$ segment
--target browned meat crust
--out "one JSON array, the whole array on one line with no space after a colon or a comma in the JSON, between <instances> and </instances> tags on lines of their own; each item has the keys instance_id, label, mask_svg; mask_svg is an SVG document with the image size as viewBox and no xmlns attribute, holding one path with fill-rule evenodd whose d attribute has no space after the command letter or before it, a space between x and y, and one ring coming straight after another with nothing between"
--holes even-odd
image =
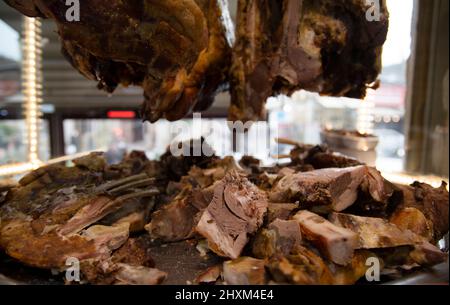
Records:
<instances>
[{"instance_id":1,"label":"browned meat crust","mask_svg":"<svg viewBox=\"0 0 450 305\"><path fill-rule=\"evenodd\" d=\"M444 182L441 187L435 189L429 185L422 183L416 182L410 186L398 186L402 199L393 217L393 221L398 224L405 223L415 224L423 228L416 228L426 236L431 235L430 241L436 242L443 238L449 231L449 217L442 217L449 214L449 194L447 190L447 186ZM412 208L421 212L426 220L426 221L419 215L406 212L412 210L407 208ZM416 215L419 219L418 223L412 219L404 219Z\"/></svg>"}]
</instances>

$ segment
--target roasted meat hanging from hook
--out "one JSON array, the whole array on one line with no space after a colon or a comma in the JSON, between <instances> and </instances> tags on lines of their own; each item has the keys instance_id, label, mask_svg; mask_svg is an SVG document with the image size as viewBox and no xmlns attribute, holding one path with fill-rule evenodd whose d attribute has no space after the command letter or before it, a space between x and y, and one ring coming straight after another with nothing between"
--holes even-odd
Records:
<instances>
[{"instance_id":1,"label":"roasted meat hanging from hook","mask_svg":"<svg viewBox=\"0 0 450 305\"><path fill-rule=\"evenodd\" d=\"M143 87L145 100L141 111L144 119L154 122L162 118L174 121L182 118L192 110L199 111L206 110L212 103L215 96L227 79L231 56L230 44L233 39L225 0L206 1L202 0L147 0L143 1L99 0L83 1L80 5L80 21L71 22L66 19L67 8L66 1L56 0L5 0L8 4L30 17L43 17L55 20L62 43L62 52L72 65L76 69L87 78L98 82L98 88L111 93L120 85L126 86L135 85Z\"/></svg>"},{"instance_id":2,"label":"roasted meat hanging from hook","mask_svg":"<svg viewBox=\"0 0 450 305\"><path fill-rule=\"evenodd\" d=\"M371 21L366 18L366 12L372 7L364 0L239 0L237 23L237 39L233 49L233 62L231 70L231 82L232 104L228 115L231 120L255 121L265 117L265 102L271 96L282 94L290 94L301 89L317 92L323 95L365 98L366 90L374 85L381 70L381 51L387 36L388 24L388 14L385 1L381 1L379 20Z\"/></svg>"}]
</instances>

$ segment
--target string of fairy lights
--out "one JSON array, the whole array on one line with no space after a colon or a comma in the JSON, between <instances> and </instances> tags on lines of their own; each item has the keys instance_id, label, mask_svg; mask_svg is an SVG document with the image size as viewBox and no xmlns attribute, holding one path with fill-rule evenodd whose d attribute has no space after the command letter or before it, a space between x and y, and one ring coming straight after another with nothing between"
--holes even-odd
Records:
<instances>
[{"instance_id":1,"label":"string of fairy lights","mask_svg":"<svg viewBox=\"0 0 450 305\"><path fill-rule=\"evenodd\" d=\"M22 72L22 82L24 98L24 113L26 121L28 153L28 159L31 164L40 163L38 155L40 119L41 115L40 108L42 101L42 46L41 21L37 18L31 18L25 17L24 22L23 53L24 55Z\"/></svg>"},{"instance_id":2,"label":"string of fairy lights","mask_svg":"<svg viewBox=\"0 0 450 305\"><path fill-rule=\"evenodd\" d=\"M35 18L23 17L22 56L22 80L23 108L26 126L26 143L28 148L27 163L13 164L0 167L0 176L17 174L38 168L42 163L39 159L39 138L41 118L40 104L42 103L42 46L41 23L40 18Z\"/></svg>"}]
</instances>

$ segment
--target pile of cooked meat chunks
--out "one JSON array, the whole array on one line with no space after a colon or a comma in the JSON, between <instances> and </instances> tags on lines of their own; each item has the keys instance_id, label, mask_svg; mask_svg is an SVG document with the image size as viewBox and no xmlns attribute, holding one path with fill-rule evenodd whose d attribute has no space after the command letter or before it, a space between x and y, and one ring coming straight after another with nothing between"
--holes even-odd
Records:
<instances>
[{"instance_id":1,"label":"pile of cooked meat chunks","mask_svg":"<svg viewBox=\"0 0 450 305\"><path fill-rule=\"evenodd\" d=\"M418 182L408 186L396 185L384 179L376 169L335 153L323 146L298 145L292 149L290 162L264 168L256 158L244 157L238 163L233 157L221 158L214 156L174 156L169 151L158 161L149 161L142 152L131 152L119 164L108 165L102 153L96 153L74 160L74 165L57 164L41 168L22 178L18 185L6 192L0 204L0 247L8 255L24 265L64 272L68 257L80 260L82 283L101 284L161 284L174 270L161 269L152 257L161 249L182 243L198 260L205 260L204 269L187 275L186 282L198 283L259 284L354 284L364 280L371 259L378 259L383 277L390 279L447 261L447 255L435 246L449 230L448 215L449 199L445 183L439 189ZM178 252L172 257L181 269L190 260ZM198 140L189 144L206 146Z\"/></svg>"}]
</instances>

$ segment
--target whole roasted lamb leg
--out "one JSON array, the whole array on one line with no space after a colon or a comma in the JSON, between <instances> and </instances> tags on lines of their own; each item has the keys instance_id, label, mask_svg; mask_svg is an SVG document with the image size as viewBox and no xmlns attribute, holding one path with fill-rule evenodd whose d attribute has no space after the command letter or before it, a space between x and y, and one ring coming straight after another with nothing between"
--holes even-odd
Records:
<instances>
[{"instance_id":1,"label":"whole roasted lamb leg","mask_svg":"<svg viewBox=\"0 0 450 305\"><path fill-rule=\"evenodd\" d=\"M142 112L144 118L153 122L161 118L172 120L182 119L191 110L203 111L211 105L216 93L226 81L230 63L231 51L229 43L232 34L224 12L228 12L225 0L147 0L143 1L101 0L81 1L80 6L80 21L67 21L66 14L69 8L64 0L6 0L4 1L27 16L49 18L56 22L62 43L62 52L72 65L76 69L87 78L98 82L98 88L112 93L118 85L135 85L143 87L145 99Z\"/></svg>"},{"instance_id":2,"label":"whole roasted lamb leg","mask_svg":"<svg viewBox=\"0 0 450 305\"><path fill-rule=\"evenodd\" d=\"M233 62L231 73L232 104L229 115L232 120L257 120L265 117L265 101L271 96L279 94L290 94L300 89L304 89L326 95L359 98L365 97L367 88L376 88L378 75L381 69L381 51L387 36L388 24L388 14L385 1L380 1L379 6L373 6L365 0L239 0L237 27L237 40L233 50Z\"/></svg>"}]
</instances>

